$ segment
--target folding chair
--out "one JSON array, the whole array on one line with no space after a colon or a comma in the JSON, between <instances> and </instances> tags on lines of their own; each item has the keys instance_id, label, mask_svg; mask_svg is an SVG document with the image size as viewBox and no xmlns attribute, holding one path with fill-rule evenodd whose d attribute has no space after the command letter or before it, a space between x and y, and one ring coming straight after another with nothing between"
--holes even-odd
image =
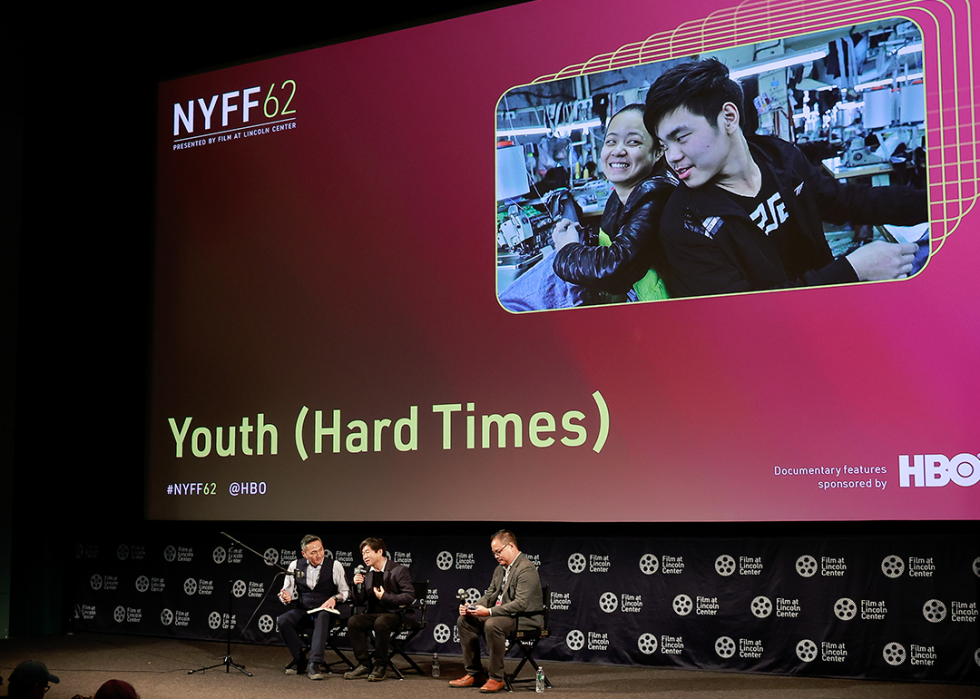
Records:
<instances>
[{"instance_id":1,"label":"folding chair","mask_svg":"<svg viewBox=\"0 0 980 699\"><path fill-rule=\"evenodd\" d=\"M404 672L416 672L422 676L426 674L418 664L408 656L405 648L426 626L425 616L426 608L426 599L429 587L429 580L417 582L413 582L415 599L414 603L400 608L401 621L399 628L392 633L390 643L388 665L399 679L404 679ZM399 656L409 664L408 668L400 669L394 664L395 656Z\"/></svg>"},{"instance_id":2,"label":"folding chair","mask_svg":"<svg viewBox=\"0 0 980 699\"><path fill-rule=\"evenodd\" d=\"M515 646L521 650L523 657L512 674L504 674L505 685L509 693L514 691L514 684L536 682L536 673L540 666L532 656L540 640L549 637L550 586L542 586L543 609L537 610L512 613L512 617L518 619L518 627L506 639L508 649ZM520 629L520 618L542 617L543 623L541 628ZM527 662L535 669L535 677L519 679L517 677ZM546 688L552 688L550 681L545 677Z\"/></svg>"}]
</instances>

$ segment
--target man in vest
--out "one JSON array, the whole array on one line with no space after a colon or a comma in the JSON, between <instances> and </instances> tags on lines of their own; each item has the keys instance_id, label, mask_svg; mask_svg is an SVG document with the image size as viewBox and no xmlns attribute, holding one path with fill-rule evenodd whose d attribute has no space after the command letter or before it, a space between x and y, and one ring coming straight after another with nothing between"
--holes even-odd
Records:
<instances>
[{"instance_id":1,"label":"man in vest","mask_svg":"<svg viewBox=\"0 0 980 699\"><path fill-rule=\"evenodd\" d=\"M314 629L309 656L308 677L312 680L323 680L323 666L324 650L330 627L337 614L325 611L308 614L313 609L334 610L338 603L346 601L350 594L343 567L339 562L325 557L325 550L319 537L307 534L301 541L302 559L296 559L290 565L279 598L285 604L296 601L298 606L285 612L278 617L278 626L283 640L292 655L292 661L286 670L286 674L297 674L303 671L302 662L303 655L299 631L310 627Z\"/></svg>"}]
</instances>

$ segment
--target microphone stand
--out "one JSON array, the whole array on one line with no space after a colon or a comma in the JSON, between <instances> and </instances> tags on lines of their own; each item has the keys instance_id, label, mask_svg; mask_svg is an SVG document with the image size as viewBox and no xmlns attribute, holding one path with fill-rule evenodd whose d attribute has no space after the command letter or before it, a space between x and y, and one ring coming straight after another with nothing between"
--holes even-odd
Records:
<instances>
[{"instance_id":1,"label":"microphone stand","mask_svg":"<svg viewBox=\"0 0 980 699\"><path fill-rule=\"evenodd\" d=\"M226 641L226 652L221 661L213 665L191 670L186 674L191 674L221 667L225 667L226 673L230 673L230 668L234 668L249 677L254 675L247 671L243 665L235 663L231 655L232 625L231 621L232 617L233 592L234 580L229 580L228 595L228 631ZM242 548L249 551L262 559L266 564L270 563L264 555L244 544L225 532L220 533ZM288 569L276 563L271 565L280 569L283 574L288 574ZM254 610L252 616L246 624L250 623L255 614ZM272 583L280 575L277 573L274 577Z\"/></svg>"}]
</instances>

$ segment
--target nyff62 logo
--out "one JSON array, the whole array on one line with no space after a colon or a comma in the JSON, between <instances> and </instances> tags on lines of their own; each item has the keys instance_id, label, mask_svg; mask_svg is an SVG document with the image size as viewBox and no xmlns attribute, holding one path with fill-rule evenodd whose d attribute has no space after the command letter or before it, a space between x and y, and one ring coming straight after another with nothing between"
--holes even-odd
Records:
<instances>
[{"instance_id":1,"label":"nyff62 logo","mask_svg":"<svg viewBox=\"0 0 980 699\"><path fill-rule=\"evenodd\" d=\"M900 487L943 487L951 482L963 487L971 487L980 481L980 457L969 453L962 453L950 458L940 454L914 455L911 459L906 455L899 456L899 465Z\"/></svg>"},{"instance_id":2,"label":"nyff62 logo","mask_svg":"<svg viewBox=\"0 0 980 699\"><path fill-rule=\"evenodd\" d=\"M258 111L261 104L261 113L266 119L295 114L292 102L296 92L296 81L288 79L278 86L274 83L269 86L267 92L261 85L212 95L208 98L201 97L189 100L185 103L177 102L173 103L173 136L187 135L191 136L202 131L207 132L217 127L212 124L213 117L220 117L220 128L239 127L249 123L253 117L252 110ZM265 97L261 99L263 92Z\"/></svg>"}]
</instances>

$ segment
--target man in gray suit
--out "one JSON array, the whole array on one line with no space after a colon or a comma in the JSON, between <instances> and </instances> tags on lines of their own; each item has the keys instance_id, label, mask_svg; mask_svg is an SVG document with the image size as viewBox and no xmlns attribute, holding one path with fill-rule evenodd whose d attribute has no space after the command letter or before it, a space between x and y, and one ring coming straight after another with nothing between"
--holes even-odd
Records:
<instances>
[{"instance_id":1,"label":"man in gray suit","mask_svg":"<svg viewBox=\"0 0 980 699\"><path fill-rule=\"evenodd\" d=\"M480 637L485 636L489 658L489 677L480 691L484 693L497 692L504 688L504 672L505 638L521 624L521 628L539 627L544 623L541 616L517 619L511 616L515 612L535 611L543 608L541 585L536 567L519 551L514 533L501 529L491 539L492 553L500 565L495 571L489 588L485 594L472 605L460 604L457 624L466 672L464 676L449 683L453 687L472 687L484 673L480 653Z\"/></svg>"}]
</instances>

